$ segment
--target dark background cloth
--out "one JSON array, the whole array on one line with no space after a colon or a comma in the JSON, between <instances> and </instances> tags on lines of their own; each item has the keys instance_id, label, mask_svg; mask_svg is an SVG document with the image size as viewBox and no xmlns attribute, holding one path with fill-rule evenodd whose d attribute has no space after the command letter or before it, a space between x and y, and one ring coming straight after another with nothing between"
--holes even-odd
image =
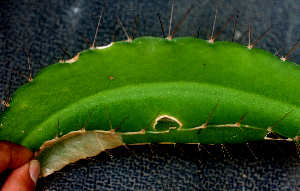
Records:
<instances>
[{"instance_id":1,"label":"dark background cloth","mask_svg":"<svg viewBox=\"0 0 300 191\"><path fill-rule=\"evenodd\" d=\"M159 145L131 146L114 149L108 153L103 153L92 159L81 161L64 169L60 172L39 180L37 190L223 190L300 190L300 172L299 155L294 144L280 142L276 144L272 142L249 143L251 150L245 145L206 146L202 147L185 145L167 146ZM104 2L105 6L96 42L98 46L110 44L117 15L130 35L134 24L135 15L140 14L135 37L146 36L164 37L157 14L159 11L165 34L168 34L169 21L172 1L120 0L103 1L89 0L53 0L49 1L35 0L16 1L12 0L1 0L0 5L0 74L0 84L8 89L11 76L13 77L12 92L24 83L25 79L11 70L12 67L28 76L27 51L28 46L32 68L33 77L41 68L37 60L45 67L60 60L63 54L57 44L67 49L68 54L72 57L78 52L89 47L79 35L85 36L92 43L100 14ZM250 20L251 27L252 43L257 39L272 25L272 29L254 46L274 53L287 44L286 48L279 54L285 55L298 39L300 32L300 5L296 0L276 1L267 0L263 1L253 0L247 1L228 0L220 2L214 35L230 17L239 10L239 17L234 39L236 43L248 29ZM199 38L207 39L203 21L206 23L209 33L211 33L217 1L205 0L196 0L194 8L176 32L175 37L190 36L197 37L200 26ZM184 0L175 0L172 31L193 2ZM236 15L217 39L231 41L236 18ZM116 30L116 40L127 40L119 23ZM248 45L248 35L239 43ZM300 57L293 57L292 61L300 64ZM299 54L299 49L293 53L291 57ZM4 98L3 90L0 97Z\"/></svg>"}]
</instances>

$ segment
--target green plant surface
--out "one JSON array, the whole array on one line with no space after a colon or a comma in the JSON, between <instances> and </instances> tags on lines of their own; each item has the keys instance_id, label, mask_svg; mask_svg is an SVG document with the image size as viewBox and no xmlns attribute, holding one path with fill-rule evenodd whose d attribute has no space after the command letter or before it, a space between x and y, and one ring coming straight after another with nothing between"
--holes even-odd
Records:
<instances>
[{"instance_id":1,"label":"green plant surface","mask_svg":"<svg viewBox=\"0 0 300 191\"><path fill-rule=\"evenodd\" d=\"M27 83L16 91L9 106L1 115L1 140L13 141L29 148L34 151L43 150L41 145L54 138L53 132L57 132L57 139L82 128L86 131L102 131L120 135L121 142L126 144L151 143L190 143L213 144L244 143L265 139L269 133L275 133L293 140L298 141L299 123L299 102L296 92L300 75L299 66L292 62L284 61L265 51L258 49L250 49L244 46L230 42L216 42L212 44L206 41L190 37L182 38L175 38L170 41L162 38L148 37L142 37L129 42L116 42L103 49L87 50L79 53L79 58L75 62L54 64L44 69L36 75L32 82ZM154 127L160 116L165 116L162 120L168 119L172 122L177 122L180 126L175 129L168 125L163 129ZM228 53L233 53L234 57L228 57Z\"/></svg>"},{"instance_id":2,"label":"green plant surface","mask_svg":"<svg viewBox=\"0 0 300 191\"><path fill-rule=\"evenodd\" d=\"M59 132L63 135L82 127L90 112L93 111L85 130L110 130L110 125L104 109L110 112L112 127L116 127L126 116L130 115L117 130L117 132L136 132L140 130L140 126L145 128L157 112L161 110L160 115L171 115L183 123L182 131L200 126L205 123L217 102L221 103L214 112L214 116L209 122L216 125L233 124L239 121L245 113L249 113L241 123L259 129L266 135L267 128L271 127L290 111L294 110L287 118L274 127L274 131L283 136L294 138L300 130L297 126L299 118L298 110L299 102L296 92L300 75L299 68L295 63L285 62L269 53L256 49L251 50L241 45L228 42L218 42L211 44L203 40L192 38L181 38L170 41L166 39L147 37L135 39L132 43L126 42L116 42L110 47L100 50L88 50L80 53L80 59L73 63L58 63L50 66L38 73L32 82L26 84L15 93L9 107L1 114L1 139L17 142L35 151L46 141L52 139L54 135L48 132L56 132L60 120ZM245 132L249 138L243 141L239 139L235 142L231 139L221 141L222 133L218 136L213 134L201 141L201 136L194 133L197 138L181 140L180 143L198 142L208 144L223 143L246 143L250 140L259 140L264 138L250 138L253 133ZM241 131L241 129L228 127L229 131ZM174 142L167 139L158 140L154 142ZM228 58L229 51L237 56ZM114 76L114 80L110 80L108 76ZM115 62L116 56L121 61ZM146 132L154 130L150 127ZM150 138L147 142L152 142Z\"/></svg>"},{"instance_id":3,"label":"green plant surface","mask_svg":"<svg viewBox=\"0 0 300 191\"><path fill-rule=\"evenodd\" d=\"M289 118L295 116L297 116L297 108L295 107L294 102L297 103L296 98L293 102L293 103L288 103L288 101L283 101L285 106L283 110L280 111L283 112L279 114L273 119L269 119L271 120L267 121L265 127L273 125L284 116L288 114L284 119L274 126L273 130L277 133L282 133L288 137L292 134L291 138L292 137L297 134L296 129L294 129L288 133L287 132L283 132L279 130L282 125L287 124L287 121L291 122ZM218 112L222 112L220 110L225 107L226 104L219 99L213 99L214 103L212 103L205 108L206 113L205 120L204 119L202 123L199 123L200 125L207 120L214 107L217 103L219 103L216 109L213 113L213 116L210 118L209 123L210 127L213 128L212 125L216 119L215 116L217 116ZM64 125L62 124L65 123L61 116L57 116L59 117L54 121L53 122L52 131L48 131L48 135L51 140L56 135L56 131L58 124L58 120L59 118L60 124L59 133L64 133L59 136L61 136L67 132L61 131L61 130ZM82 119L80 119L80 124L76 124L76 129L78 130L83 127L86 122L89 115L92 111L91 121L94 115L94 112L98 111L96 110L92 110L95 108L91 108L93 109L89 111L87 111L82 115ZM122 119L117 117L119 116L114 117L115 114L112 113L109 107L108 106L107 110L112 123L115 123L113 127L115 127L124 119L129 115L122 115ZM246 122L251 116L251 112L245 108L244 107L245 111L240 113L240 117L236 117L235 123L236 122L241 119L244 115L248 113L242 122ZM103 108L102 108L101 112L102 112L101 116L106 120L106 130L110 130L109 123L107 119L107 114ZM164 109L161 110L157 108L158 109L153 109L152 114L148 121L152 120L156 115L160 110L160 114L163 114L164 110ZM123 124L118 129L118 131L122 132L123 125L126 125L126 123L132 116L130 113L129 116ZM276 92L274 89L275 94L273 95L279 96L277 95L283 94L288 95L284 93L286 92ZM136 129L135 127L136 132L140 130L139 123ZM148 125L147 121L143 126L141 125L142 128L144 128ZM117 78L113 78L115 79L111 81L109 80L107 81L114 82L118 79ZM267 100L262 100L266 103L271 100L265 99ZM276 100L275 102L279 104L280 102L281 101L274 99ZM285 77L289 77L289 73L286 73ZM90 120L87 125L91 128L90 124ZM202 129L199 134L202 135L203 131ZM176 128L175 130L171 130L172 132L176 132ZM263 129L264 133L268 133L264 131L267 129ZM112 109L116 109L117 105ZM150 128L149 131L151 130L151 126L146 129ZM282 63L286 65L287 62ZM296 95L296 88L295 90L295 94L293 95ZM292 94L288 96L294 97L292 95ZM285 96L280 97L284 99ZM28 132L29 131L24 131L24 133ZM253 81L247 81L249 83ZM166 88L168 86L162 86ZM229 87L225 88L229 90ZM134 88L139 88L137 87L131 87ZM279 46L281 45L277 46L276 47L281 47ZM153 138L150 139L153 141ZM279 44L273 43L277 45ZM114 76L112 75L110 74L110 76ZM114 118L116 119L118 120L114 120ZM293 111L290 113L288 112ZM169 84L164 84L167 85ZM233 92L235 91L230 91ZM12 101L11 104L13 103Z\"/></svg>"}]
</instances>

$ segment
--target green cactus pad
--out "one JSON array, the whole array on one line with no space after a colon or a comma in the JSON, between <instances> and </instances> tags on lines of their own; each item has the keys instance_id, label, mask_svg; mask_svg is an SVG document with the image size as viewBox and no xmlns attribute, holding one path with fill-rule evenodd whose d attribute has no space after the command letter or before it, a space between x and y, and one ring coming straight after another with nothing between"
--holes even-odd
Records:
<instances>
[{"instance_id":1,"label":"green cactus pad","mask_svg":"<svg viewBox=\"0 0 300 191\"><path fill-rule=\"evenodd\" d=\"M32 81L24 85L15 92L9 105L0 115L0 139L14 142L29 148L35 152L42 165L41 176L46 176L72 162L95 155L102 151L127 144L166 143L194 143L207 144L246 143L259 140L269 139L268 134L275 133L283 139L291 141L298 141L300 118L300 102L298 94L299 89L300 67L294 63L285 61L263 50L247 47L231 42L216 42L212 43L196 38L176 38L171 40L153 37L144 37L129 41L115 42L105 47L99 47L81 52L71 60L51 65L39 72Z\"/></svg>"}]
</instances>

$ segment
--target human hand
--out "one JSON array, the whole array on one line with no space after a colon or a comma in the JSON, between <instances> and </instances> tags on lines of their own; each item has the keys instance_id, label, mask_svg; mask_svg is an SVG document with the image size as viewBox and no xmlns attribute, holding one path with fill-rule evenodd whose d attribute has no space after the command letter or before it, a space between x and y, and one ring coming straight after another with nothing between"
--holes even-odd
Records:
<instances>
[{"instance_id":1,"label":"human hand","mask_svg":"<svg viewBox=\"0 0 300 191\"><path fill-rule=\"evenodd\" d=\"M7 191L5 190L14 191L31 191L35 190L35 186L38 179L40 168L39 162L36 160L30 160L33 155L32 151L24 147L14 143L6 141L0 141L0 174L7 170L11 170L11 172L5 181L0 191Z\"/></svg>"}]
</instances>

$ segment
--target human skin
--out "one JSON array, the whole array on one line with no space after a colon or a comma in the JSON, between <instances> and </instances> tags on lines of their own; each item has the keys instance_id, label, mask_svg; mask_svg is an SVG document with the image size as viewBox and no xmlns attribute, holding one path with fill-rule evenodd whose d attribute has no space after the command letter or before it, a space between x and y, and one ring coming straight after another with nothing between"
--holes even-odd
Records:
<instances>
[{"instance_id":1,"label":"human skin","mask_svg":"<svg viewBox=\"0 0 300 191\"><path fill-rule=\"evenodd\" d=\"M0 141L0 174L7 170L11 171L11 172L6 179L0 191L7 191L5 190L14 191L28 191L35 190L35 186L37 181L40 169L39 162L36 160L31 160L33 155L32 151L24 147L14 143L6 141Z\"/></svg>"}]
</instances>

